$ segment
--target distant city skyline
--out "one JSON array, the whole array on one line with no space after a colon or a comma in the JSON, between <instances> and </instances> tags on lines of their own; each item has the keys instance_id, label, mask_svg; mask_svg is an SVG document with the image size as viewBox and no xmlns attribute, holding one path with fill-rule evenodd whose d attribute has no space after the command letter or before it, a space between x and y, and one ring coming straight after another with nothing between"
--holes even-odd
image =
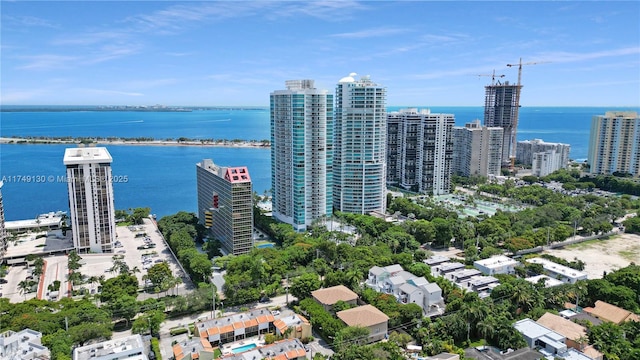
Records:
<instances>
[{"instance_id":1,"label":"distant city skyline","mask_svg":"<svg viewBox=\"0 0 640 360\"><path fill-rule=\"evenodd\" d=\"M317 88L331 91L344 74L370 75L387 88L388 106L483 106L484 86L490 83L492 71L513 83L517 82L517 67L506 67L519 61L547 63L523 67L521 106L640 106L640 3L635 1L611 2L392 2L354 1L324 2L301 1L107 2L3 2L0 21L1 45L0 105L145 105L162 104L170 106L269 106L269 92L291 79L315 79Z\"/></svg>"}]
</instances>

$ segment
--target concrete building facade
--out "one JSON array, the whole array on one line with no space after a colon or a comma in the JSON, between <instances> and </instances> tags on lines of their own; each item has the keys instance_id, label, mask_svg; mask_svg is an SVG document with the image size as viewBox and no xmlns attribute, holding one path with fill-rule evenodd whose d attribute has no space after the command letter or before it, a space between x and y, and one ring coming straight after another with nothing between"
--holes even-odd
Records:
<instances>
[{"instance_id":1,"label":"concrete building facade","mask_svg":"<svg viewBox=\"0 0 640 360\"><path fill-rule=\"evenodd\" d=\"M111 168L112 158L105 147L80 147L66 149L63 160L66 170L70 211L70 224L72 232L74 247L78 252L89 252L100 253L112 251L112 246L116 239L115 216L112 170Z\"/></svg>"},{"instance_id":2,"label":"concrete building facade","mask_svg":"<svg viewBox=\"0 0 640 360\"><path fill-rule=\"evenodd\" d=\"M387 183L402 187L411 191L423 193L430 193L435 195L448 194L450 190L451 165L453 157L453 136L452 131L455 120L453 114L433 114L427 109L419 110L414 108L410 108L387 114Z\"/></svg>"},{"instance_id":3,"label":"concrete building facade","mask_svg":"<svg viewBox=\"0 0 640 360\"><path fill-rule=\"evenodd\" d=\"M611 174L615 172L629 173L636 177L640 177L640 118L637 112L631 111L611 111L604 114L606 115L597 115L592 118L588 156L588 162L591 174Z\"/></svg>"},{"instance_id":4,"label":"concrete building facade","mask_svg":"<svg viewBox=\"0 0 640 360\"><path fill-rule=\"evenodd\" d=\"M123 360L128 359L147 360L150 350L149 342L144 340L141 335L138 334L127 337L100 342L74 348L73 353L73 360Z\"/></svg>"},{"instance_id":5,"label":"concrete building facade","mask_svg":"<svg viewBox=\"0 0 640 360\"><path fill-rule=\"evenodd\" d=\"M453 127L453 149L452 172L459 175L464 176L478 175L486 177L490 175L501 175L503 139L504 128L499 127L492 127L482 126L479 120L475 120L474 122L468 123L463 127Z\"/></svg>"},{"instance_id":6,"label":"concrete building facade","mask_svg":"<svg viewBox=\"0 0 640 360\"><path fill-rule=\"evenodd\" d=\"M368 214L374 211L384 212L386 208L386 123L387 119L386 108L386 88L373 82L369 76L362 76L358 81L354 78L356 74L352 73L341 79L336 86L334 115L335 121L334 129L333 206L338 211L362 214Z\"/></svg>"},{"instance_id":7,"label":"concrete building facade","mask_svg":"<svg viewBox=\"0 0 640 360\"><path fill-rule=\"evenodd\" d=\"M224 252L236 255L248 253L253 248L253 192L251 179L247 167L225 167L217 165L210 159L205 159L201 162L196 164L196 173L198 200L198 218L209 230L211 236L220 241Z\"/></svg>"},{"instance_id":8,"label":"concrete building facade","mask_svg":"<svg viewBox=\"0 0 640 360\"><path fill-rule=\"evenodd\" d=\"M535 153L542 153L550 151L554 151L558 158L557 163L558 168L553 171L566 167L569 161L570 155L570 145L562 143L552 143L546 142L541 139L534 139L530 140L526 140L517 142L516 161L521 164L526 165L532 165L535 157Z\"/></svg>"},{"instance_id":9,"label":"concrete building facade","mask_svg":"<svg viewBox=\"0 0 640 360\"><path fill-rule=\"evenodd\" d=\"M521 87L515 84L510 84L507 80L504 84L499 82L485 87L484 125L488 127L501 127L505 130L503 131L502 152L502 163L505 164L510 161L511 151L513 140L516 136L518 102L517 93Z\"/></svg>"},{"instance_id":10,"label":"concrete building facade","mask_svg":"<svg viewBox=\"0 0 640 360\"><path fill-rule=\"evenodd\" d=\"M326 90L315 89L313 80L286 80L286 90L278 90L270 93L271 152L272 204L273 217L278 220L292 225L296 231L303 231L318 218L332 215L333 198L333 95Z\"/></svg>"}]
</instances>

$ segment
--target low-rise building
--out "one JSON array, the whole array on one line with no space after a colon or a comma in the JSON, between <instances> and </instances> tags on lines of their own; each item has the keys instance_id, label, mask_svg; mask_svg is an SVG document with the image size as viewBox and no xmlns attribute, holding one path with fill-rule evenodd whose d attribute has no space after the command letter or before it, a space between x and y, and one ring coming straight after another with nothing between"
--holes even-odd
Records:
<instances>
[{"instance_id":1,"label":"low-rise building","mask_svg":"<svg viewBox=\"0 0 640 360\"><path fill-rule=\"evenodd\" d=\"M393 295L397 301L407 304L414 303L421 307L425 316L433 316L443 314L445 308L441 290L437 284L428 282L424 277L418 277L411 273L403 269L400 265L396 264L385 267L381 267L375 266L370 269L365 285L371 288L375 291Z\"/></svg>"},{"instance_id":2,"label":"low-rise building","mask_svg":"<svg viewBox=\"0 0 640 360\"><path fill-rule=\"evenodd\" d=\"M465 268L464 264L456 262L444 262L432 267L431 270L432 276L439 277L437 276L447 277L445 275Z\"/></svg>"},{"instance_id":3,"label":"low-rise building","mask_svg":"<svg viewBox=\"0 0 640 360\"><path fill-rule=\"evenodd\" d=\"M604 355L588 344L589 343L586 328L576 323L554 314L547 312L535 322L541 325L556 332L565 337L565 344L570 347L580 351L595 360L602 360Z\"/></svg>"},{"instance_id":4,"label":"low-rise building","mask_svg":"<svg viewBox=\"0 0 640 360\"><path fill-rule=\"evenodd\" d=\"M149 345L148 341L144 341L141 335L133 335L124 338L105 341L75 348L73 351L73 360L148 360L149 349Z\"/></svg>"},{"instance_id":5,"label":"low-rise building","mask_svg":"<svg viewBox=\"0 0 640 360\"><path fill-rule=\"evenodd\" d=\"M556 263L546 259L537 257L526 260L529 262L542 265L544 270L549 276L559 280L565 283L573 284L580 280L586 280L588 275L584 272L562 265Z\"/></svg>"},{"instance_id":6,"label":"low-rise building","mask_svg":"<svg viewBox=\"0 0 640 360\"><path fill-rule=\"evenodd\" d=\"M293 314L294 315L279 318L275 320L273 324L275 329L275 334L290 339L301 339L308 338L312 336L312 332L311 325L307 319L301 315Z\"/></svg>"},{"instance_id":7,"label":"low-rise building","mask_svg":"<svg viewBox=\"0 0 640 360\"><path fill-rule=\"evenodd\" d=\"M256 336L260 334L272 333L275 332L274 322L275 318L268 309L264 308L248 312L230 315L222 318L204 320L196 323L194 327L194 335L205 338L214 346L231 342L242 340L248 337Z\"/></svg>"},{"instance_id":8,"label":"low-rise building","mask_svg":"<svg viewBox=\"0 0 640 360\"><path fill-rule=\"evenodd\" d=\"M5 223L5 230L13 232L25 232L39 229L50 230L56 230L62 228L64 217L67 213L60 211L56 212L51 212L44 214L38 215L38 217L34 219L7 221Z\"/></svg>"},{"instance_id":9,"label":"low-rise building","mask_svg":"<svg viewBox=\"0 0 640 360\"><path fill-rule=\"evenodd\" d=\"M369 331L368 343L379 341L383 339L387 336L388 323L389 317L372 305L364 305L361 306L341 311L336 313L336 316L348 326L357 326L367 328Z\"/></svg>"},{"instance_id":10,"label":"low-rise building","mask_svg":"<svg viewBox=\"0 0 640 360\"><path fill-rule=\"evenodd\" d=\"M348 303L352 305L357 305L357 301L358 297L356 293L352 291L343 285L335 286L316 290L311 292L312 297L320 304L323 306L326 311L331 311L333 306L339 301L343 301Z\"/></svg>"},{"instance_id":11,"label":"low-rise building","mask_svg":"<svg viewBox=\"0 0 640 360\"><path fill-rule=\"evenodd\" d=\"M260 360L264 359L281 360L307 360L307 355L304 346L298 339L287 339L268 345L253 348L246 351L224 355L219 359L230 360Z\"/></svg>"},{"instance_id":12,"label":"low-rise building","mask_svg":"<svg viewBox=\"0 0 640 360\"><path fill-rule=\"evenodd\" d=\"M497 255L499 256L494 256L487 259L478 260L474 262L474 266L484 274L486 275L507 274L515 274L515 268L521 264L518 261L503 255Z\"/></svg>"},{"instance_id":13,"label":"low-rise building","mask_svg":"<svg viewBox=\"0 0 640 360\"><path fill-rule=\"evenodd\" d=\"M441 264L450 260L448 257L440 255L434 255L429 258L423 260L423 263L430 266L431 267Z\"/></svg>"},{"instance_id":14,"label":"low-rise building","mask_svg":"<svg viewBox=\"0 0 640 360\"><path fill-rule=\"evenodd\" d=\"M50 355L50 351L41 344L42 333L29 329L25 329L18 332L8 331L0 334L0 359L18 359L22 360L43 359L49 359Z\"/></svg>"},{"instance_id":15,"label":"low-rise building","mask_svg":"<svg viewBox=\"0 0 640 360\"><path fill-rule=\"evenodd\" d=\"M485 298L489 296L492 290L496 287L500 285L499 280L492 276L476 275L460 283L455 283L460 287L469 291L476 292L480 298Z\"/></svg>"},{"instance_id":16,"label":"low-rise building","mask_svg":"<svg viewBox=\"0 0 640 360\"><path fill-rule=\"evenodd\" d=\"M214 357L214 350L210 343L204 338L192 338L194 339L184 341L174 344L172 348L173 354L175 360L192 360L196 359L203 360L212 360Z\"/></svg>"},{"instance_id":17,"label":"low-rise building","mask_svg":"<svg viewBox=\"0 0 640 360\"><path fill-rule=\"evenodd\" d=\"M527 318L516 322L514 325L515 329L522 334L527 344L530 348L536 348L538 347L544 350L551 355L561 353L567 351L567 347L565 343L566 338L562 335L537 323L532 320Z\"/></svg>"},{"instance_id":18,"label":"low-rise building","mask_svg":"<svg viewBox=\"0 0 640 360\"><path fill-rule=\"evenodd\" d=\"M592 316L599 319L617 324L621 324L627 321L636 321L640 322L640 316L632 312L611 304L599 300L595 302L594 307L588 307L583 309L583 311Z\"/></svg>"},{"instance_id":19,"label":"low-rise building","mask_svg":"<svg viewBox=\"0 0 640 360\"><path fill-rule=\"evenodd\" d=\"M533 284L536 284L542 280L543 282L544 280L544 286L547 288L557 286L564 284L565 283L561 281L550 277L546 275L539 275L531 277L525 278L525 280Z\"/></svg>"}]
</instances>

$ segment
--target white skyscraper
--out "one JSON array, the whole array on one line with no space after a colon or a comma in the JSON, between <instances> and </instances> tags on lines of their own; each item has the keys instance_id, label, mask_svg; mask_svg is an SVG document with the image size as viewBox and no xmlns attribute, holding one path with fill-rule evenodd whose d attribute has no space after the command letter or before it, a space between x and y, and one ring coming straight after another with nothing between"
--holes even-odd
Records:
<instances>
[{"instance_id":1,"label":"white skyscraper","mask_svg":"<svg viewBox=\"0 0 640 360\"><path fill-rule=\"evenodd\" d=\"M344 212L367 214L373 211L385 212L386 208L386 117L386 88L371 81L370 76L362 76L358 81L354 78L356 74L352 73L341 79L337 85L336 92L334 139L334 172L333 205L336 210Z\"/></svg>"},{"instance_id":2,"label":"white skyscraper","mask_svg":"<svg viewBox=\"0 0 640 360\"><path fill-rule=\"evenodd\" d=\"M286 80L286 90L277 90L270 94L272 201L273 216L280 221L290 224L298 231L304 231L315 219L332 215L333 151L333 95L326 90L315 89L313 80Z\"/></svg>"},{"instance_id":3,"label":"white skyscraper","mask_svg":"<svg viewBox=\"0 0 640 360\"><path fill-rule=\"evenodd\" d=\"M93 252L97 253L110 252L116 237L111 165L112 158L106 148L99 147L66 148L63 161L66 166L70 211L70 217L74 246L79 252Z\"/></svg>"}]
</instances>

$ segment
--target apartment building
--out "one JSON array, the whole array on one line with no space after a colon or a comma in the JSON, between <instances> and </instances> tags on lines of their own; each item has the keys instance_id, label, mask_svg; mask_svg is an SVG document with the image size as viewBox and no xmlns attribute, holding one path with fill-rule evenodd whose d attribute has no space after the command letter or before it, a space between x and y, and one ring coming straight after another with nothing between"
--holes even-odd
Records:
<instances>
[{"instance_id":1,"label":"apartment building","mask_svg":"<svg viewBox=\"0 0 640 360\"><path fill-rule=\"evenodd\" d=\"M453 127L453 145L452 172L459 175L464 176L478 175L487 177L490 175L501 175L502 159L503 137L504 129L500 127L493 127L481 126L479 119L469 123L462 127Z\"/></svg>"},{"instance_id":2,"label":"apartment building","mask_svg":"<svg viewBox=\"0 0 640 360\"><path fill-rule=\"evenodd\" d=\"M628 173L636 177L640 177L640 118L637 112L631 111L610 111L602 115L597 115L592 118L589 146L588 159L591 174L611 174L615 172Z\"/></svg>"},{"instance_id":3,"label":"apartment building","mask_svg":"<svg viewBox=\"0 0 640 360\"><path fill-rule=\"evenodd\" d=\"M501 158L503 164L509 163L511 154L511 147L515 145L513 141L516 137L517 128L518 102L518 94L522 86L511 84L507 81L504 83L498 82L495 84L485 86L484 125L488 127L499 127L503 128L502 154Z\"/></svg>"}]
</instances>

